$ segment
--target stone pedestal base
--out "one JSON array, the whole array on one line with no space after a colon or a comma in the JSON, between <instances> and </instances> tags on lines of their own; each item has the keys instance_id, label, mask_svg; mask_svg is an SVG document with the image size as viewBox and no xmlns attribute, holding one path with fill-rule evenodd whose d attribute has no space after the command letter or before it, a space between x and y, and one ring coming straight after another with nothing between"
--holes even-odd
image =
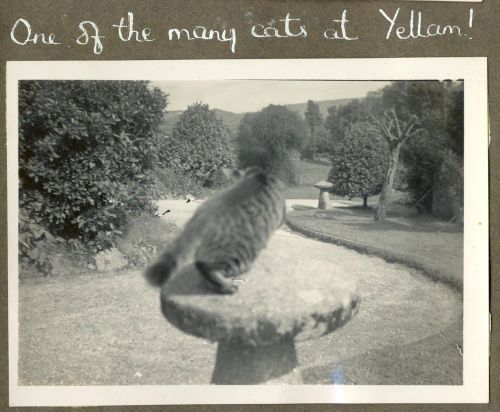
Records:
<instances>
[{"instance_id":1,"label":"stone pedestal base","mask_svg":"<svg viewBox=\"0 0 500 412\"><path fill-rule=\"evenodd\" d=\"M318 209L327 209L331 207L329 192L326 190L321 190L319 197L318 205Z\"/></svg>"},{"instance_id":2,"label":"stone pedestal base","mask_svg":"<svg viewBox=\"0 0 500 412\"><path fill-rule=\"evenodd\" d=\"M213 293L193 265L185 268L163 285L161 293L161 305L164 316L175 326L186 333L218 343L215 367L212 377L213 384L263 384L300 383L294 342L318 338L334 331L349 321L359 310L359 298L355 283L349 273L340 273L334 264L304 260L300 254L295 255L269 248L264 250L245 277L246 282L241 285L237 293L229 295Z\"/></svg>"},{"instance_id":3,"label":"stone pedestal base","mask_svg":"<svg viewBox=\"0 0 500 412\"><path fill-rule=\"evenodd\" d=\"M252 346L236 343L221 342L218 346L215 366L212 377L212 383L217 384L237 384L241 385L252 384L278 384L282 383L291 384L298 384L302 383L300 373L295 368L298 366L295 348L293 340L286 340L276 344L260 346Z\"/></svg>"}]
</instances>

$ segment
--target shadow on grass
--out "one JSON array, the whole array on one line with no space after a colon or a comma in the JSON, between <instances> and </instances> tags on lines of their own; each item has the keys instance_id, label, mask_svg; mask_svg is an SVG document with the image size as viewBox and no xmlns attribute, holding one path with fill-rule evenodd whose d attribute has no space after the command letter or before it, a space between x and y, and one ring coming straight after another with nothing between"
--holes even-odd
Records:
<instances>
[{"instance_id":1,"label":"shadow on grass","mask_svg":"<svg viewBox=\"0 0 500 412\"><path fill-rule=\"evenodd\" d=\"M408 232L423 233L434 233L438 232L445 233L460 233L464 230L460 225L443 221L426 215L420 215L416 213L406 213L402 210L394 210L388 211L386 220L377 222L374 218L375 214L375 208L358 206L348 206L346 207L337 207L326 210L317 210L313 217L323 220L335 220L352 226L352 228L362 231L389 231L396 230ZM307 210L305 209L294 209L297 210Z\"/></svg>"},{"instance_id":2,"label":"shadow on grass","mask_svg":"<svg viewBox=\"0 0 500 412\"><path fill-rule=\"evenodd\" d=\"M354 357L336 362L305 368L301 372L304 383L352 385L463 385L463 358L461 353L462 343L462 324L460 320L452 324L447 328L439 333L405 345L387 346L383 348L369 351ZM439 361L439 368L436 368L435 361L436 352L440 354Z\"/></svg>"},{"instance_id":3,"label":"shadow on grass","mask_svg":"<svg viewBox=\"0 0 500 412\"><path fill-rule=\"evenodd\" d=\"M310 210L315 209L314 207L310 206L295 204L290 207L294 210L300 211L303 210Z\"/></svg>"},{"instance_id":4,"label":"shadow on grass","mask_svg":"<svg viewBox=\"0 0 500 412\"><path fill-rule=\"evenodd\" d=\"M461 229L455 225L451 226L444 224L442 226L434 225L425 226L423 225L413 226L403 223L395 221L386 221L373 223L363 222L349 222L345 224L358 231L373 231L377 232L384 231L400 231L418 233L462 233Z\"/></svg>"}]
</instances>

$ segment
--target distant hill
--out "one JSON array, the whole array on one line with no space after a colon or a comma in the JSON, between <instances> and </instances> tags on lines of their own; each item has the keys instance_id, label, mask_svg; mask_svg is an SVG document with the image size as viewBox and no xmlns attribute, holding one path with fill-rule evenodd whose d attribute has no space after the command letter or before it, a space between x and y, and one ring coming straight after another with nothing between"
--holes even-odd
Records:
<instances>
[{"instance_id":1,"label":"distant hill","mask_svg":"<svg viewBox=\"0 0 500 412\"><path fill-rule=\"evenodd\" d=\"M235 113L218 109L213 109L217 117L221 119L228 128L231 134L235 136L237 132L239 123L245 114L246 113ZM175 124L183 111L179 110L177 111L170 111L165 113L161 129L167 133L171 132Z\"/></svg>"},{"instance_id":2,"label":"distant hill","mask_svg":"<svg viewBox=\"0 0 500 412\"><path fill-rule=\"evenodd\" d=\"M237 133L240 120L244 117L245 113L235 113L218 109L214 109L216 116L222 119L224 123L228 128L233 136L234 137Z\"/></svg>"},{"instance_id":3,"label":"distant hill","mask_svg":"<svg viewBox=\"0 0 500 412\"><path fill-rule=\"evenodd\" d=\"M236 136L238 129L239 123L246 113L235 113L215 108L214 111L219 118L223 120L224 123L228 128L233 138ZM162 130L167 133L171 132L174 125L183 111L178 110L176 111L170 111L165 114L162 126ZM324 118L328 115L327 107L344 105L355 99L350 98L346 99L340 99L320 101L314 101L317 103ZM303 119L304 113L307 107L307 102L299 103L286 105L289 109L298 113Z\"/></svg>"}]
</instances>

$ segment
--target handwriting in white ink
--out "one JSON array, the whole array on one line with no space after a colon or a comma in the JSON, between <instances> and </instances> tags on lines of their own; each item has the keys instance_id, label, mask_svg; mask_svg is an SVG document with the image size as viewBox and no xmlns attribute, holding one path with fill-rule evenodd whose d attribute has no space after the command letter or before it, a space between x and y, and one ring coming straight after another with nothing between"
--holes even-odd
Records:
<instances>
[{"instance_id":1,"label":"handwriting in white ink","mask_svg":"<svg viewBox=\"0 0 500 412\"><path fill-rule=\"evenodd\" d=\"M228 30L225 29L221 30L208 29L203 26L196 26L190 30L185 28L181 29L173 28L168 30L168 37L170 41L175 40L180 40L184 38L188 40L193 40L197 39L204 40L210 40L215 39L220 42L230 42L230 48L232 53L235 53L236 43L236 30L232 28Z\"/></svg>"},{"instance_id":2,"label":"handwriting in white ink","mask_svg":"<svg viewBox=\"0 0 500 412\"><path fill-rule=\"evenodd\" d=\"M62 44L55 41L55 34L51 33L47 35L43 33L32 33L32 29L30 23L26 20L22 18L18 18L14 24L11 30L10 36L13 42L19 45L25 45L29 43L36 44L40 42L44 44L53 45L57 45Z\"/></svg>"},{"instance_id":3,"label":"handwriting in white ink","mask_svg":"<svg viewBox=\"0 0 500 412\"><path fill-rule=\"evenodd\" d=\"M354 40L358 40L358 37L349 37L347 33L346 26L349 20L347 18L347 10L343 10L342 14L341 19L333 20L333 22L340 24L340 30L341 34L339 36L338 30L331 28L325 30L323 35L326 39L343 40L347 40L351 41Z\"/></svg>"},{"instance_id":4,"label":"handwriting in white ink","mask_svg":"<svg viewBox=\"0 0 500 412\"><path fill-rule=\"evenodd\" d=\"M127 23L125 23L125 19L123 16L120 20L120 24L111 26L118 28L118 33L120 40L126 42L132 40L133 37L136 42L151 42L156 39L150 38L151 33L151 29L147 27L139 31L134 28L134 14L128 11L127 18Z\"/></svg>"},{"instance_id":5,"label":"handwriting in white ink","mask_svg":"<svg viewBox=\"0 0 500 412\"><path fill-rule=\"evenodd\" d=\"M103 45L101 40L104 36L99 35L99 31L98 27L94 22L90 21L83 21L79 23L79 28L82 33L76 40L77 44L82 45L87 45L92 38L94 43L93 48L94 54L100 54L103 50ZM86 26L90 26L93 31L93 35L89 35L88 30L87 32Z\"/></svg>"},{"instance_id":6,"label":"handwriting in white ink","mask_svg":"<svg viewBox=\"0 0 500 412\"><path fill-rule=\"evenodd\" d=\"M451 35L464 36L466 35L459 26L450 24L442 25L433 23L429 24L424 24L423 21L422 12L418 11L416 14L414 10L410 11L409 19L406 25L402 25L398 20L400 8L398 8L391 18L383 9L379 9L379 11L382 15L390 24L386 34L386 39L393 37L403 40L408 39L425 38L437 36ZM472 25L472 18L470 18L470 28Z\"/></svg>"},{"instance_id":7,"label":"handwriting in white ink","mask_svg":"<svg viewBox=\"0 0 500 412\"><path fill-rule=\"evenodd\" d=\"M274 37L278 38L295 37L307 37L307 33L306 29L304 25L300 25L300 18L291 18L289 12L284 19L280 19L279 22L283 22L280 28L275 27L276 22L277 21L273 20L267 24L267 26L260 24L256 24L252 26L251 33L253 37L259 38Z\"/></svg>"}]
</instances>

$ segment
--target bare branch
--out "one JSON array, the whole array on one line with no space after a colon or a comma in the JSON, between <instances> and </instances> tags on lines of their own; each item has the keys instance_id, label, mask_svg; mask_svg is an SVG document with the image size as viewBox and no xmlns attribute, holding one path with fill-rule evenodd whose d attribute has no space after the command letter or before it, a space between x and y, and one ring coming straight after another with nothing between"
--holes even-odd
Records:
<instances>
[{"instance_id":1,"label":"bare branch","mask_svg":"<svg viewBox=\"0 0 500 412\"><path fill-rule=\"evenodd\" d=\"M398 118L397 114L394 108L392 108L391 112L395 121L397 134L397 135L400 139L402 135L401 132L401 127L400 122Z\"/></svg>"},{"instance_id":2,"label":"bare branch","mask_svg":"<svg viewBox=\"0 0 500 412\"><path fill-rule=\"evenodd\" d=\"M406 142L409 138L414 136L421 132L424 129L420 128L417 128L413 129L413 124L412 127L408 131L405 137L404 138L403 142Z\"/></svg>"},{"instance_id":3,"label":"bare branch","mask_svg":"<svg viewBox=\"0 0 500 412\"><path fill-rule=\"evenodd\" d=\"M407 123L405 128L403 131L401 136L404 137L409 133L410 133L411 129L415 126L418 121L418 117L414 115L412 116L411 116Z\"/></svg>"},{"instance_id":4,"label":"bare branch","mask_svg":"<svg viewBox=\"0 0 500 412\"><path fill-rule=\"evenodd\" d=\"M372 123L375 127L381 134L384 139L391 145L393 141L398 139L392 134L393 120L387 115L389 114L385 113L383 115L385 121L372 115L370 117Z\"/></svg>"}]
</instances>

